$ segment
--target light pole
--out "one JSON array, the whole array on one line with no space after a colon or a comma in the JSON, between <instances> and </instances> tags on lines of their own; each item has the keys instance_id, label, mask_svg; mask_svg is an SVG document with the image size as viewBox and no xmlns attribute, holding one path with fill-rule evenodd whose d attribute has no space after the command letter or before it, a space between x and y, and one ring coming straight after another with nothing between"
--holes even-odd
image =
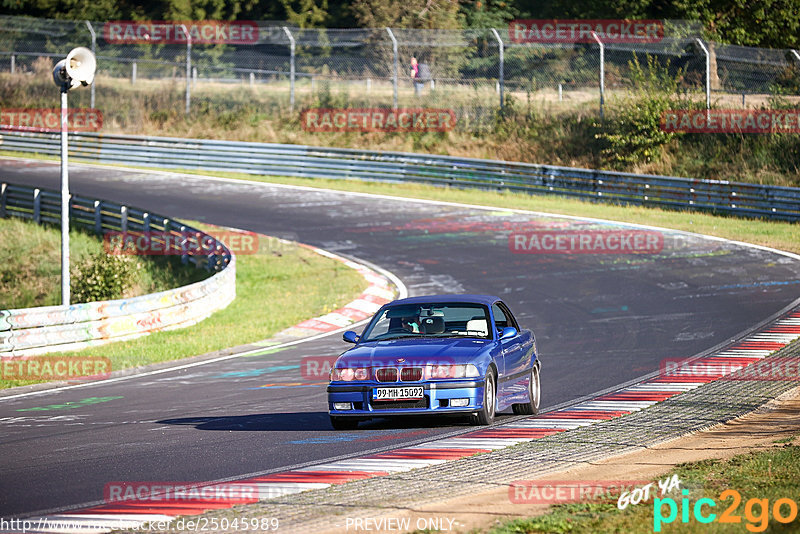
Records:
<instances>
[{"instance_id":1,"label":"light pole","mask_svg":"<svg viewBox=\"0 0 800 534\"><path fill-rule=\"evenodd\" d=\"M70 305L69 245L69 195L68 160L68 100L67 95L69 90L76 87L90 85L93 81L96 68L96 60L94 54L88 49L84 47L77 47L70 52L65 59L58 62L53 71L53 78L56 85L60 87L61 93L61 289L62 305Z\"/></svg>"}]
</instances>

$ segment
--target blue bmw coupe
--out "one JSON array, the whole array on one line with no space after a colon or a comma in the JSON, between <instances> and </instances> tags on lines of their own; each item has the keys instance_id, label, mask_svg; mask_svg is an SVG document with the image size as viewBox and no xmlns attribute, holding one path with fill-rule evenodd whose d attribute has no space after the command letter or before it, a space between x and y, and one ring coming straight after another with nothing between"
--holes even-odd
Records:
<instances>
[{"instance_id":1,"label":"blue bmw coupe","mask_svg":"<svg viewBox=\"0 0 800 534\"><path fill-rule=\"evenodd\" d=\"M350 330L343 334L343 340L356 345L338 358L332 369L327 391L331 423L335 429L354 429L362 419L403 415L468 415L474 424L488 425L493 423L496 412L512 407L515 414L537 414L540 401L540 366L533 331L520 328L506 304L497 297L485 295L441 295L400 299L385 305L375 314L360 336Z\"/></svg>"}]
</instances>

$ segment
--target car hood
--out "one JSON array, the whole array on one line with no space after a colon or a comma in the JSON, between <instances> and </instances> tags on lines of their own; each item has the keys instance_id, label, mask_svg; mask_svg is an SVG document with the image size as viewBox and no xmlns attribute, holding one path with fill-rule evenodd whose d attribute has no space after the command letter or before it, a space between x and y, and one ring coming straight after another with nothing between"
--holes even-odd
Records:
<instances>
[{"instance_id":1,"label":"car hood","mask_svg":"<svg viewBox=\"0 0 800 534\"><path fill-rule=\"evenodd\" d=\"M472 338L438 338L436 339L400 339L362 343L346 352L337 361L336 367L377 367L386 366L407 367L424 365L428 363L445 364L452 364L469 363L478 359L484 353L490 350L493 345L493 340L483 340Z\"/></svg>"}]
</instances>

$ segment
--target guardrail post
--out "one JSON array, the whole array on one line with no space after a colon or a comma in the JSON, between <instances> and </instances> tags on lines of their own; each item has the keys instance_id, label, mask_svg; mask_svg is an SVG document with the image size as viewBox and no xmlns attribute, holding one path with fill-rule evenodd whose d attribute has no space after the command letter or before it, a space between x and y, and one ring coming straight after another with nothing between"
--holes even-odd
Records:
<instances>
[{"instance_id":1,"label":"guardrail post","mask_svg":"<svg viewBox=\"0 0 800 534\"><path fill-rule=\"evenodd\" d=\"M41 196L40 189L36 188L38 189L34 189L33 196L33 219L37 224L41 223Z\"/></svg>"},{"instance_id":2,"label":"guardrail post","mask_svg":"<svg viewBox=\"0 0 800 534\"><path fill-rule=\"evenodd\" d=\"M144 212L142 217L143 221L143 231L147 233L151 232L150 231L150 217L149 213L145 212Z\"/></svg>"},{"instance_id":3,"label":"guardrail post","mask_svg":"<svg viewBox=\"0 0 800 534\"><path fill-rule=\"evenodd\" d=\"M102 234L102 209L103 205L102 201L96 200L94 202L94 230L96 234Z\"/></svg>"},{"instance_id":4,"label":"guardrail post","mask_svg":"<svg viewBox=\"0 0 800 534\"><path fill-rule=\"evenodd\" d=\"M187 237L186 228L183 224L180 228L181 240L180 238L181 248L181 260L184 265L188 262L187 241Z\"/></svg>"},{"instance_id":5,"label":"guardrail post","mask_svg":"<svg viewBox=\"0 0 800 534\"><path fill-rule=\"evenodd\" d=\"M288 27L284 26L283 29L290 43L290 111L294 111L295 95L295 57L296 45L295 40Z\"/></svg>"},{"instance_id":6,"label":"guardrail post","mask_svg":"<svg viewBox=\"0 0 800 534\"><path fill-rule=\"evenodd\" d=\"M120 211L120 224L121 232L126 233L128 230L128 210L126 206L121 206Z\"/></svg>"},{"instance_id":7,"label":"guardrail post","mask_svg":"<svg viewBox=\"0 0 800 534\"><path fill-rule=\"evenodd\" d=\"M710 111L710 55L709 51L703 42L700 38L696 38L696 41L701 49L705 56L705 82L706 104L706 109Z\"/></svg>"},{"instance_id":8,"label":"guardrail post","mask_svg":"<svg viewBox=\"0 0 800 534\"><path fill-rule=\"evenodd\" d=\"M398 70L399 66L398 45L397 41L391 29L387 27L386 30L392 42L393 50L393 109L398 109Z\"/></svg>"},{"instance_id":9,"label":"guardrail post","mask_svg":"<svg viewBox=\"0 0 800 534\"><path fill-rule=\"evenodd\" d=\"M499 73L498 77L499 91L500 108L502 109L504 105L504 44L501 38L495 28L491 28L491 32L493 33L495 37L498 42L499 60Z\"/></svg>"},{"instance_id":10,"label":"guardrail post","mask_svg":"<svg viewBox=\"0 0 800 534\"><path fill-rule=\"evenodd\" d=\"M600 66L599 73L600 95L600 117L602 121L604 118L604 94L605 90L604 81L604 44L600 39L596 32L592 32L592 36L598 44L600 48Z\"/></svg>"},{"instance_id":11,"label":"guardrail post","mask_svg":"<svg viewBox=\"0 0 800 534\"><path fill-rule=\"evenodd\" d=\"M3 182L0 186L0 218L5 218L6 216L7 190L7 184Z\"/></svg>"},{"instance_id":12,"label":"guardrail post","mask_svg":"<svg viewBox=\"0 0 800 534\"><path fill-rule=\"evenodd\" d=\"M96 35L92 25L89 20L84 20L85 23L91 35L91 49L92 53L96 56ZM93 81L90 88L90 107L95 109L95 81Z\"/></svg>"}]
</instances>

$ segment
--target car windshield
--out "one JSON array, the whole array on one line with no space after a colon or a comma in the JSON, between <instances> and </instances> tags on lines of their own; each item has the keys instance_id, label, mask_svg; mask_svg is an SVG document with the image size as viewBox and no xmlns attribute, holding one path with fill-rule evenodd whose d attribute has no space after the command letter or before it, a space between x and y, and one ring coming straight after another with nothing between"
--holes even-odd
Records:
<instances>
[{"instance_id":1,"label":"car windshield","mask_svg":"<svg viewBox=\"0 0 800 534\"><path fill-rule=\"evenodd\" d=\"M393 339L419 337L424 338L447 337L475 337L485 339L490 339L488 307L478 304L461 303L443 304L429 304L399 305L386 308L372 321L362 336L362 341L377 341Z\"/></svg>"}]
</instances>

